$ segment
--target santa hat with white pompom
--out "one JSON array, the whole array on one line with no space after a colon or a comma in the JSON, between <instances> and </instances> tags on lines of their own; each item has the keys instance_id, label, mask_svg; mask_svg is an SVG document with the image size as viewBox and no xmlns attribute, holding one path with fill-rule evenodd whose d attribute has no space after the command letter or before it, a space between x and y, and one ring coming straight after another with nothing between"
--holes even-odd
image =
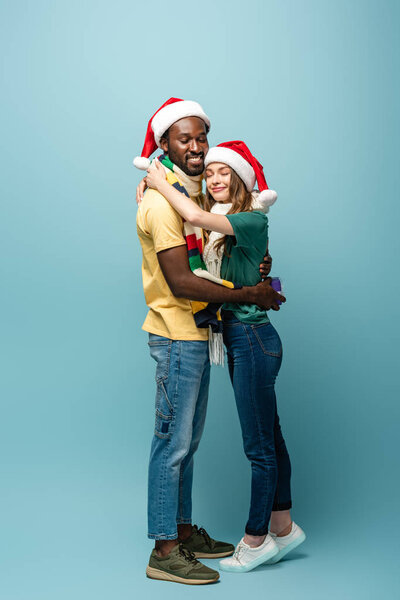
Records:
<instances>
[{"instance_id":1,"label":"santa hat with white pompom","mask_svg":"<svg viewBox=\"0 0 400 600\"><path fill-rule=\"evenodd\" d=\"M210 126L210 121L201 106L197 102L175 98L170 98L161 106L151 118L148 124L145 140L141 156L135 157L132 164L139 169L146 170L150 167L149 157L160 145L160 139L167 129L177 121L183 118L195 116L201 118L206 124L209 130Z\"/></svg>"},{"instance_id":2,"label":"santa hat with white pompom","mask_svg":"<svg viewBox=\"0 0 400 600\"><path fill-rule=\"evenodd\" d=\"M257 200L262 206L266 208L273 205L277 198L277 193L273 190L269 190L263 171L263 167L259 162L252 154L247 146L243 141L237 140L223 143L209 149L205 159L205 167L212 163L218 162L226 164L232 168L242 180L246 187L247 191L251 192L257 182L259 193Z\"/></svg>"}]
</instances>

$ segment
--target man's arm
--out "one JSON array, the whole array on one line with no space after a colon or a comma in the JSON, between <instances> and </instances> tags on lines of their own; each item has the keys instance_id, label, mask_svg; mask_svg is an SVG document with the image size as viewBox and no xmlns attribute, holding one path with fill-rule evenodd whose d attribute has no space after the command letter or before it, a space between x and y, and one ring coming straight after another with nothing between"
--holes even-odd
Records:
<instances>
[{"instance_id":1,"label":"man's arm","mask_svg":"<svg viewBox=\"0 0 400 600\"><path fill-rule=\"evenodd\" d=\"M270 285L270 278L254 286L248 286L235 290L227 288L196 276L191 272L188 260L187 247L182 245L159 252L157 256L163 274L174 296L194 300L221 303L230 302L255 304L266 310L279 310L278 301L285 302L285 297L277 293Z\"/></svg>"}]
</instances>

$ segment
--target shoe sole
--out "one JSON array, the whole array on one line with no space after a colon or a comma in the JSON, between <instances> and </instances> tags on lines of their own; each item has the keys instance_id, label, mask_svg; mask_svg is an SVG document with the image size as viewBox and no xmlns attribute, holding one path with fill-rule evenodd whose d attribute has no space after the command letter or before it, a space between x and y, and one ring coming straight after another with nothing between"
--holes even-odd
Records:
<instances>
[{"instance_id":1,"label":"shoe sole","mask_svg":"<svg viewBox=\"0 0 400 600\"><path fill-rule=\"evenodd\" d=\"M278 554L276 555L267 562L270 564L275 564L281 560L290 552L296 548L302 543L306 540L306 535L303 531L293 542L278 552Z\"/></svg>"},{"instance_id":2,"label":"shoe sole","mask_svg":"<svg viewBox=\"0 0 400 600\"><path fill-rule=\"evenodd\" d=\"M199 558L206 559L222 558L227 557L233 555L234 551L233 549L232 551L219 553L215 554L210 554L199 552L195 552L194 554L196 558L197 559L201 559Z\"/></svg>"},{"instance_id":3,"label":"shoe sole","mask_svg":"<svg viewBox=\"0 0 400 600\"><path fill-rule=\"evenodd\" d=\"M265 563L269 561L279 553L279 549L276 547L269 552L265 554L257 559L246 565L235 566L223 565L223 563L220 563L219 566L220 569L226 572L248 572Z\"/></svg>"},{"instance_id":4,"label":"shoe sole","mask_svg":"<svg viewBox=\"0 0 400 600\"><path fill-rule=\"evenodd\" d=\"M189 579L180 577L158 569L147 566L146 569L146 576L152 579L168 581L173 582L190 585L194 585L209 584L218 581L219 577L213 579L205 580Z\"/></svg>"}]
</instances>

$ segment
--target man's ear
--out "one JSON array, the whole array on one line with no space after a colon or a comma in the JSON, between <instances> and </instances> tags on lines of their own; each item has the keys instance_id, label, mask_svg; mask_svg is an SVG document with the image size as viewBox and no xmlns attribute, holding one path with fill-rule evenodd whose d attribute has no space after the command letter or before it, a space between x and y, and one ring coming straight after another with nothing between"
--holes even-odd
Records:
<instances>
[{"instance_id":1,"label":"man's ear","mask_svg":"<svg viewBox=\"0 0 400 600\"><path fill-rule=\"evenodd\" d=\"M161 138L160 141L160 145L162 150L166 153L168 153L168 140L165 138Z\"/></svg>"}]
</instances>

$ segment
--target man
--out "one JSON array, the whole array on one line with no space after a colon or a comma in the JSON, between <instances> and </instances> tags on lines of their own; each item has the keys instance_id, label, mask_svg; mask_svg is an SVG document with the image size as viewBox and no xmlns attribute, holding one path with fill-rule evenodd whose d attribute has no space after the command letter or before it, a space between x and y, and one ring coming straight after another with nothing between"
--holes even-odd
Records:
<instances>
[{"instance_id":1,"label":"man","mask_svg":"<svg viewBox=\"0 0 400 600\"><path fill-rule=\"evenodd\" d=\"M155 430L151 448L148 487L148 536L156 541L146 571L148 577L185 583L200 584L215 582L219 577L218 572L203 565L196 558L218 558L232 554L234 545L213 540L204 529L192 524L191 492L193 473L193 457L201 438L206 414L210 369L208 349L208 329L196 327L190 301L207 301L211 303L238 302L257 304L266 309L278 309L278 300L283 300L266 281L252 287L230 289L195 276L190 269L182 219L171 207L164 197L155 190L147 190L139 207L137 217L137 230L143 253L143 266L142 271L145 296L149 311L142 328L149 333L150 353L157 363L156 374L157 388ZM171 98L159 109L149 122L142 156L135 159L134 164L140 168L148 168L148 158L157 147L162 149L173 165L173 171L192 199L199 202L201 195L201 182L208 145L207 136L211 122L198 103Z\"/></svg>"}]
</instances>

